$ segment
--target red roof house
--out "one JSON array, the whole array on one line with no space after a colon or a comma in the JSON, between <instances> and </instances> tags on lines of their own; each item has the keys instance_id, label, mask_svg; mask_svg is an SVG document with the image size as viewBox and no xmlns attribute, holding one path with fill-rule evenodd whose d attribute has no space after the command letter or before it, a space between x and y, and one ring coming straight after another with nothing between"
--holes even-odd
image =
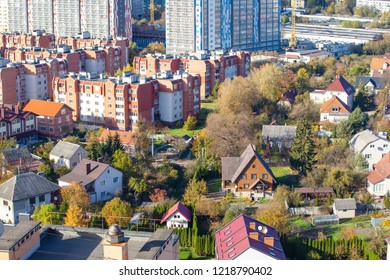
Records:
<instances>
[{"instance_id":1,"label":"red roof house","mask_svg":"<svg viewBox=\"0 0 390 280\"><path fill-rule=\"evenodd\" d=\"M163 224L161 223L167 222L167 228L187 228L188 224L191 220L192 214L191 210L190 210L180 202L178 202L170 208L167 212L165 212L160 223Z\"/></svg>"},{"instance_id":2,"label":"red roof house","mask_svg":"<svg viewBox=\"0 0 390 280\"><path fill-rule=\"evenodd\" d=\"M236 218L215 233L215 240L216 260L231 260L235 259L244 260L270 260L274 259L281 260L287 259L283 250L277 230L254 219L248 216L242 214Z\"/></svg>"},{"instance_id":3,"label":"red roof house","mask_svg":"<svg viewBox=\"0 0 390 280\"><path fill-rule=\"evenodd\" d=\"M378 162L378 163L373 165L373 171L370 172L367 177L367 190L373 195L380 196L384 196L390 189L390 153L386 153Z\"/></svg>"}]
</instances>

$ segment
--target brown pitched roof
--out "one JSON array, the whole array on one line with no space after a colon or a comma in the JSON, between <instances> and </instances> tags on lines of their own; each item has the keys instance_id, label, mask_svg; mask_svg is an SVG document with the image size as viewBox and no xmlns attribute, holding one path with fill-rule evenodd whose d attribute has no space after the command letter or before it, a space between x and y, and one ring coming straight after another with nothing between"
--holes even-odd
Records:
<instances>
[{"instance_id":1,"label":"brown pitched roof","mask_svg":"<svg viewBox=\"0 0 390 280\"><path fill-rule=\"evenodd\" d=\"M341 100L336 96L334 96L329 100L323 104L322 104L320 109L320 113L330 113L334 112L331 110L336 107L337 108L339 108L339 113L351 113L348 106Z\"/></svg>"},{"instance_id":2,"label":"brown pitched roof","mask_svg":"<svg viewBox=\"0 0 390 280\"><path fill-rule=\"evenodd\" d=\"M374 171L370 172L367 178L369 182L373 183L371 184L376 184L382 181L386 178L390 176L390 153L387 153L378 163L374 165Z\"/></svg>"},{"instance_id":3,"label":"brown pitched roof","mask_svg":"<svg viewBox=\"0 0 390 280\"><path fill-rule=\"evenodd\" d=\"M33 99L29 101L29 102L24 108L25 111L29 111L41 116L43 116L56 117L60 112L63 107L67 107L67 108L72 111L74 110L67 105L62 103Z\"/></svg>"},{"instance_id":4,"label":"brown pitched roof","mask_svg":"<svg viewBox=\"0 0 390 280\"><path fill-rule=\"evenodd\" d=\"M109 166L109 165L104 163L93 161L87 159L83 159L71 172L65 175L57 180L69 183L76 182L84 186L89 184L96 180ZM87 164L90 164L90 171L88 174L87 171Z\"/></svg>"},{"instance_id":5,"label":"brown pitched roof","mask_svg":"<svg viewBox=\"0 0 390 280\"><path fill-rule=\"evenodd\" d=\"M111 135L113 138L117 132L123 145L127 146L131 145L135 145L137 141L137 136L135 133L126 131L114 130L105 129L102 133L99 138L99 141L106 141L109 135Z\"/></svg>"},{"instance_id":6,"label":"brown pitched roof","mask_svg":"<svg viewBox=\"0 0 390 280\"><path fill-rule=\"evenodd\" d=\"M343 92L347 93L347 95L350 95L354 93L355 91L351 84L349 84L341 75L340 77L333 81L326 89L326 91Z\"/></svg>"},{"instance_id":7,"label":"brown pitched roof","mask_svg":"<svg viewBox=\"0 0 390 280\"><path fill-rule=\"evenodd\" d=\"M373 57L371 61L371 70L377 71L378 70L382 69L383 64L386 62L390 65L390 58L382 57Z\"/></svg>"}]
</instances>

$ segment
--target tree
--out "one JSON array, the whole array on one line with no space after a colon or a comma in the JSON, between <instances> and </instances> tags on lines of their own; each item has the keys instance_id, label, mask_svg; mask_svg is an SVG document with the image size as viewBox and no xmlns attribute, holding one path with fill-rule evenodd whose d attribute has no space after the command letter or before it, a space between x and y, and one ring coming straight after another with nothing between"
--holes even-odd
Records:
<instances>
[{"instance_id":1,"label":"tree","mask_svg":"<svg viewBox=\"0 0 390 280\"><path fill-rule=\"evenodd\" d=\"M347 194L349 189L353 188L353 181L350 174L349 170L343 169L338 167L334 167L328 174L326 179L325 180L325 186L327 187L331 187L334 189L337 198L344 198L345 194Z\"/></svg>"},{"instance_id":2,"label":"tree","mask_svg":"<svg viewBox=\"0 0 390 280\"><path fill-rule=\"evenodd\" d=\"M54 148L54 143L51 141L43 144L42 144L36 148L35 153L37 155L41 157L46 160L49 160L51 150Z\"/></svg>"},{"instance_id":3,"label":"tree","mask_svg":"<svg viewBox=\"0 0 390 280\"><path fill-rule=\"evenodd\" d=\"M390 192L388 191L384 197L383 201L385 208L390 209Z\"/></svg>"},{"instance_id":4,"label":"tree","mask_svg":"<svg viewBox=\"0 0 390 280\"><path fill-rule=\"evenodd\" d=\"M185 122L183 128L188 131L195 130L195 129L197 125L197 121L195 116L191 116L190 114Z\"/></svg>"},{"instance_id":5,"label":"tree","mask_svg":"<svg viewBox=\"0 0 390 280\"><path fill-rule=\"evenodd\" d=\"M283 15L281 18L281 23L284 24L288 23L290 20L288 15Z\"/></svg>"},{"instance_id":6,"label":"tree","mask_svg":"<svg viewBox=\"0 0 390 280\"><path fill-rule=\"evenodd\" d=\"M316 161L315 157L316 155L314 138L311 127L310 123L304 120L299 122L297 126L296 136L295 136L290 153L290 164L293 169L298 171L300 175L306 175L310 171L311 171L313 166Z\"/></svg>"},{"instance_id":7,"label":"tree","mask_svg":"<svg viewBox=\"0 0 390 280\"><path fill-rule=\"evenodd\" d=\"M118 150L120 150L125 151L124 146L122 142L118 133L117 131L114 136L112 141L112 145L111 149L113 154Z\"/></svg>"},{"instance_id":8,"label":"tree","mask_svg":"<svg viewBox=\"0 0 390 280\"><path fill-rule=\"evenodd\" d=\"M138 47L136 43L134 42L132 42L128 49L129 51L129 59L128 63L132 66L133 65L133 61L135 57L139 55Z\"/></svg>"},{"instance_id":9,"label":"tree","mask_svg":"<svg viewBox=\"0 0 390 280\"><path fill-rule=\"evenodd\" d=\"M123 150L119 149L114 152L112 163L113 167L119 170L123 173L123 184L127 186L129 178L134 174L133 161L132 160Z\"/></svg>"},{"instance_id":10,"label":"tree","mask_svg":"<svg viewBox=\"0 0 390 280\"><path fill-rule=\"evenodd\" d=\"M89 208L90 202L90 197L88 193L85 189L85 188L76 182L72 182L69 186L62 187L61 192L62 201L66 203L69 207L74 206L78 207L81 211L85 211Z\"/></svg>"},{"instance_id":11,"label":"tree","mask_svg":"<svg viewBox=\"0 0 390 280\"><path fill-rule=\"evenodd\" d=\"M166 53L166 49L163 43L155 42L151 42L153 43L149 43L146 48L142 50L142 54L146 54L151 53L151 54L158 53L164 54Z\"/></svg>"},{"instance_id":12,"label":"tree","mask_svg":"<svg viewBox=\"0 0 390 280\"><path fill-rule=\"evenodd\" d=\"M69 169L65 166L60 166L55 169L55 173L56 173L61 177L69 173L71 170Z\"/></svg>"},{"instance_id":13,"label":"tree","mask_svg":"<svg viewBox=\"0 0 390 280\"><path fill-rule=\"evenodd\" d=\"M67 226L76 227L83 226L82 211L83 210L76 205L70 205L66 213L65 221L65 225Z\"/></svg>"},{"instance_id":14,"label":"tree","mask_svg":"<svg viewBox=\"0 0 390 280\"><path fill-rule=\"evenodd\" d=\"M17 144L16 138L12 137L13 138L0 137L0 151L7 150L11 148L15 148Z\"/></svg>"},{"instance_id":15,"label":"tree","mask_svg":"<svg viewBox=\"0 0 390 280\"><path fill-rule=\"evenodd\" d=\"M297 73L297 88L300 93L302 93L306 91L308 87L308 83L309 77L308 73L306 69L307 68L300 68Z\"/></svg>"},{"instance_id":16,"label":"tree","mask_svg":"<svg viewBox=\"0 0 390 280\"><path fill-rule=\"evenodd\" d=\"M108 225L117 224L123 226L127 226L131 216L132 216L132 209L129 203L126 202L117 197L115 197L110 201L105 204L101 212L102 215L105 219Z\"/></svg>"},{"instance_id":17,"label":"tree","mask_svg":"<svg viewBox=\"0 0 390 280\"><path fill-rule=\"evenodd\" d=\"M61 220L61 217L55 205L51 203L52 204L44 204L36 206L34 210L33 217L34 220L42 222L44 224L59 224Z\"/></svg>"},{"instance_id":18,"label":"tree","mask_svg":"<svg viewBox=\"0 0 390 280\"><path fill-rule=\"evenodd\" d=\"M50 176L52 174L53 170L50 164L48 163L42 162L38 167L38 172L43 172L45 176L46 177Z\"/></svg>"},{"instance_id":19,"label":"tree","mask_svg":"<svg viewBox=\"0 0 390 280\"><path fill-rule=\"evenodd\" d=\"M204 180L198 181L191 179L188 184L185 190L183 197L184 201L186 205L190 205L194 207L201 198L201 197L207 193L207 186L205 181Z\"/></svg>"},{"instance_id":20,"label":"tree","mask_svg":"<svg viewBox=\"0 0 390 280\"><path fill-rule=\"evenodd\" d=\"M140 195L148 191L148 186L145 180L143 179L142 179L131 177L129 181L128 186L130 190L134 191L134 195L136 202L137 202Z\"/></svg>"},{"instance_id":21,"label":"tree","mask_svg":"<svg viewBox=\"0 0 390 280\"><path fill-rule=\"evenodd\" d=\"M75 144L79 144L80 142L80 138L77 136L70 135L68 136L67 137L63 139L63 141Z\"/></svg>"},{"instance_id":22,"label":"tree","mask_svg":"<svg viewBox=\"0 0 390 280\"><path fill-rule=\"evenodd\" d=\"M167 195L167 191L163 189L157 188L155 189L154 189L152 194L149 197L152 202L158 202L163 200L166 199Z\"/></svg>"},{"instance_id":23,"label":"tree","mask_svg":"<svg viewBox=\"0 0 390 280\"><path fill-rule=\"evenodd\" d=\"M218 98L218 94L221 83L218 79L217 81L214 85L211 96L214 100Z\"/></svg>"},{"instance_id":24,"label":"tree","mask_svg":"<svg viewBox=\"0 0 390 280\"><path fill-rule=\"evenodd\" d=\"M288 220L288 214L285 208L277 202L272 202L267 208L260 210L256 211L255 218L259 221L276 229L281 233L286 233L288 230L289 225Z\"/></svg>"}]
</instances>

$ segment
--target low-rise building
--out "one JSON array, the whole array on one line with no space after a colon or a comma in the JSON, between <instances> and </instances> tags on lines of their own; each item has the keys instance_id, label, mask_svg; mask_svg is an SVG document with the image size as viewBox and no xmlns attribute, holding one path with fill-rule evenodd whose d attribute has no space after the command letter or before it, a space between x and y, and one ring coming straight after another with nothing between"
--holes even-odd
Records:
<instances>
[{"instance_id":1,"label":"low-rise building","mask_svg":"<svg viewBox=\"0 0 390 280\"><path fill-rule=\"evenodd\" d=\"M190 210L179 201L174 205L167 211L164 214L162 218L160 223L162 224L166 222L168 230L170 228L188 228L189 224L191 220L192 214L191 210Z\"/></svg>"},{"instance_id":2,"label":"low-rise building","mask_svg":"<svg viewBox=\"0 0 390 280\"><path fill-rule=\"evenodd\" d=\"M248 260L252 261L257 260L287 260L281 244L279 234L277 230L246 215L242 214L220 229L215 234L215 244L216 260Z\"/></svg>"},{"instance_id":3,"label":"low-rise building","mask_svg":"<svg viewBox=\"0 0 390 280\"><path fill-rule=\"evenodd\" d=\"M375 8L377 10L381 13L389 12L390 10L390 1L386 0L357 0L356 3L356 7L366 6Z\"/></svg>"},{"instance_id":4,"label":"low-rise building","mask_svg":"<svg viewBox=\"0 0 390 280\"><path fill-rule=\"evenodd\" d=\"M363 87L368 93L373 95L378 93L381 90L385 89L386 85L386 82L384 78L380 77L361 76L357 76L356 79L355 88Z\"/></svg>"},{"instance_id":5,"label":"low-rise building","mask_svg":"<svg viewBox=\"0 0 390 280\"><path fill-rule=\"evenodd\" d=\"M340 121L347 120L351 112L347 105L336 96L335 96L330 99L321 105L320 110L320 124L323 124L327 122L332 123L339 123Z\"/></svg>"},{"instance_id":6,"label":"low-rise building","mask_svg":"<svg viewBox=\"0 0 390 280\"><path fill-rule=\"evenodd\" d=\"M120 140L123 145L125 152L130 155L135 155L136 153L136 145L138 137L136 133L131 132L127 131L116 130L104 129L101 134L99 138L100 143L101 142L106 142L109 136L114 137L115 137L117 133Z\"/></svg>"},{"instance_id":7,"label":"low-rise building","mask_svg":"<svg viewBox=\"0 0 390 280\"><path fill-rule=\"evenodd\" d=\"M290 149L292 146L292 144L296 135L296 126L282 125L263 125L262 130L262 136L263 144L266 144L268 140L269 141L271 147L275 146L279 148L279 152L283 149Z\"/></svg>"},{"instance_id":8,"label":"low-rise building","mask_svg":"<svg viewBox=\"0 0 390 280\"><path fill-rule=\"evenodd\" d=\"M385 154L378 162L373 165L373 171L370 172L367 177L367 190L371 195L383 197L385 195L390 191L390 153Z\"/></svg>"},{"instance_id":9,"label":"low-rise building","mask_svg":"<svg viewBox=\"0 0 390 280\"><path fill-rule=\"evenodd\" d=\"M135 259L138 260L179 260L179 251L180 243L179 236L174 233L173 229L157 229L149 240L144 245L140 250L137 255Z\"/></svg>"},{"instance_id":10,"label":"low-rise building","mask_svg":"<svg viewBox=\"0 0 390 280\"><path fill-rule=\"evenodd\" d=\"M49 156L51 161L53 161L55 165L60 166L64 166L68 168L68 169L72 169L76 167L82 160L87 158L87 153L80 145L72 143L67 142L60 140L54 147L51 151Z\"/></svg>"},{"instance_id":11,"label":"low-rise building","mask_svg":"<svg viewBox=\"0 0 390 280\"><path fill-rule=\"evenodd\" d=\"M110 200L115 196L121 195L122 189L122 181L123 173L107 164L86 159L83 159L71 172L58 179L58 183L61 188L69 185L74 182L78 183L87 190L90 195L90 202L92 203Z\"/></svg>"},{"instance_id":12,"label":"low-rise building","mask_svg":"<svg viewBox=\"0 0 390 280\"><path fill-rule=\"evenodd\" d=\"M274 174L267 164L256 150L254 146L251 143L239 157L222 157L222 190L234 193L236 196L247 197L254 199L259 197L272 196L273 190L273 186L275 185L276 181Z\"/></svg>"},{"instance_id":13,"label":"low-rise building","mask_svg":"<svg viewBox=\"0 0 390 280\"><path fill-rule=\"evenodd\" d=\"M62 103L41 100L31 99L24 108L24 110L29 111L37 115L38 131L41 134L47 137L57 138L61 138L73 133L73 122L72 115L73 109L67 105Z\"/></svg>"},{"instance_id":14,"label":"low-rise building","mask_svg":"<svg viewBox=\"0 0 390 280\"><path fill-rule=\"evenodd\" d=\"M0 219L9 223L15 224L19 222L19 213L27 213L32 214L36 206L43 204L48 204L53 202L55 197L60 189L60 187L41 176L31 172L29 172L14 176L2 184L0 186L0 201L2 201L0 205Z\"/></svg>"},{"instance_id":15,"label":"low-rise building","mask_svg":"<svg viewBox=\"0 0 390 280\"><path fill-rule=\"evenodd\" d=\"M380 77L386 75L388 75L390 68L390 53L387 53L381 57L374 57L371 59L370 70L371 68L370 75L373 77Z\"/></svg>"},{"instance_id":16,"label":"low-rise building","mask_svg":"<svg viewBox=\"0 0 390 280\"><path fill-rule=\"evenodd\" d=\"M354 135L352 139L350 140L349 144L351 148L356 152L354 153L359 153L363 155L367 161L369 170L373 170L373 166L387 154L390 150L390 142L387 138L387 135L382 133L376 133L372 131L367 129Z\"/></svg>"},{"instance_id":17,"label":"low-rise building","mask_svg":"<svg viewBox=\"0 0 390 280\"><path fill-rule=\"evenodd\" d=\"M335 199L333 205L333 213L339 217L339 219L350 218L351 218L355 217L357 208L356 206L356 202L354 198L349 198L347 199Z\"/></svg>"},{"instance_id":18,"label":"low-rise building","mask_svg":"<svg viewBox=\"0 0 390 280\"><path fill-rule=\"evenodd\" d=\"M18 148L11 148L0 152L0 159L3 173L7 173L9 172L13 174L25 173L31 171L35 172L43 161L42 159L36 156L31 154L31 153L27 147L20 147Z\"/></svg>"}]
</instances>

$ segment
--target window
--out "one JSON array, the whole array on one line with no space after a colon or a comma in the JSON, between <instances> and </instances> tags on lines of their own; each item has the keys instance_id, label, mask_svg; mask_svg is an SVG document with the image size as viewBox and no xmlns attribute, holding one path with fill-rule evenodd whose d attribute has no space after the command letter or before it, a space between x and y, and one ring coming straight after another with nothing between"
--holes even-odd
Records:
<instances>
[{"instance_id":1,"label":"window","mask_svg":"<svg viewBox=\"0 0 390 280\"><path fill-rule=\"evenodd\" d=\"M117 183L119 180L119 178L118 177L114 177L113 179L113 183Z\"/></svg>"},{"instance_id":2,"label":"window","mask_svg":"<svg viewBox=\"0 0 390 280\"><path fill-rule=\"evenodd\" d=\"M62 110L61 108L61 113L63 116L66 112L66 109L64 108Z\"/></svg>"},{"instance_id":3,"label":"window","mask_svg":"<svg viewBox=\"0 0 390 280\"><path fill-rule=\"evenodd\" d=\"M105 180L101 181L100 182L100 186L105 186Z\"/></svg>"},{"instance_id":4,"label":"window","mask_svg":"<svg viewBox=\"0 0 390 280\"><path fill-rule=\"evenodd\" d=\"M246 177L247 179L246 174L242 174L241 177L241 179L246 179Z\"/></svg>"},{"instance_id":5,"label":"window","mask_svg":"<svg viewBox=\"0 0 390 280\"><path fill-rule=\"evenodd\" d=\"M45 202L45 195L41 195L40 197L39 195L39 202L42 203L40 202Z\"/></svg>"},{"instance_id":6,"label":"window","mask_svg":"<svg viewBox=\"0 0 390 280\"><path fill-rule=\"evenodd\" d=\"M368 159L369 159L373 156L370 154L365 154L365 158Z\"/></svg>"},{"instance_id":7,"label":"window","mask_svg":"<svg viewBox=\"0 0 390 280\"><path fill-rule=\"evenodd\" d=\"M36 199L37 198L33 197L29 199L30 205L34 205L36 203Z\"/></svg>"},{"instance_id":8,"label":"window","mask_svg":"<svg viewBox=\"0 0 390 280\"><path fill-rule=\"evenodd\" d=\"M371 143L370 148L374 148L375 146L376 145L372 144Z\"/></svg>"},{"instance_id":9,"label":"window","mask_svg":"<svg viewBox=\"0 0 390 280\"><path fill-rule=\"evenodd\" d=\"M378 184L375 184L374 187L374 192L383 192L384 186L384 184L382 183Z\"/></svg>"},{"instance_id":10,"label":"window","mask_svg":"<svg viewBox=\"0 0 390 280\"><path fill-rule=\"evenodd\" d=\"M249 184L244 184L244 188L247 189L249 188Z\"/></svg>"},{"instance_id":11,"label":"window","mask_svg":"<svg viewBox=\"0 0 390 280\"><path fill-rule=\"evenodd\" d=\"M262 179L268 179L268 174L262 174Z\"/></svg>"},{"instance_id":12,"label":"window","mask_svg":"<svg viewBox=\"0 0 390 280\"><path fill-rule=\"evenodd\" d=\"M257 179L257 174L251 174L251 179Z\"/></svg>"},{"instance_id":13,"label":"window","mask_svg":"<svg viewBox=\"0 0 390 280\"><path fill-rule=\"evenodd\" d=\"M71 165L72 168L77 166L77 162L73 162Z\"/></svg>"},{"instance_id":14,"label":"window","mask_svg":"<svg viewBox=\"0 0 390 280\"><path fill-rule=\"evenodd\" d=\"M254 164L253 163L252 168L256 168L256 165Z\"/></svg>"},{"instance_id":15,"label":"window","mask_svg":"<svg viewBox=\"0 0 390 280\"><path fill-rule=\"evenodd\" d=\"M388 144L383 144L383 147L386 148L388 147Z\"/></svg>"},{"instance_id":16,"label":"window","mask_svg":"<svg viewBox=\"0 0 390 280\"><path fill-rule=\"evenodd\" d=\"M4 200L3 199L3 204L4 206L8 206L8 201Z\"/></svg>"}]
</instances>

